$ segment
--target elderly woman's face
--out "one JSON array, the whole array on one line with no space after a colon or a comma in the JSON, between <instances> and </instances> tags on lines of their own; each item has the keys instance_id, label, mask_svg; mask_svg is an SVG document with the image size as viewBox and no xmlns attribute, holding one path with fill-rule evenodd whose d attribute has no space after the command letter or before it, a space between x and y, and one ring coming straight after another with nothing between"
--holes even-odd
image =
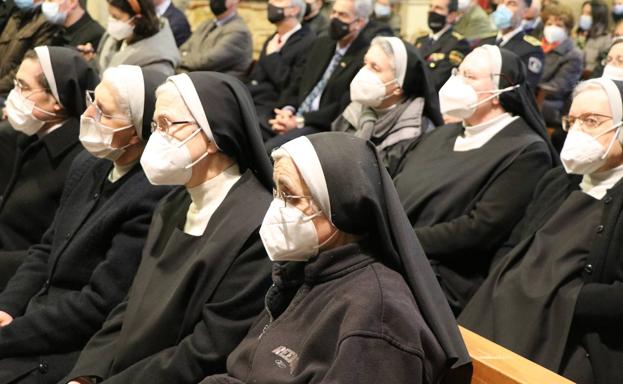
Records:
<instances>
[{"instance_id":1,"label":"elderly woman's face","mask_svg":"<svg viewBox=\"0 0 623 384\"><path fill-rule=\"evenodd\" d=\"M552 15L546 20L545 25L548 26L557 26L567 30L563 20L559 17Z\"/></svg>"},{"instance_id":2,"label":"elderly woman's face","mask_svg":"<svg viewBox=\"0 0 623 384\"><path fill-rule=\"evenodd\" d=\"M396 79L395 71L392 60L383 50L379 45L372 45L369 49L364 58L364 66L378 76L383 83L393 82L386 85L386 94L393 91L398 87L396 83L391 81Z\"/></svg>"},{"instance_id":3,"label":"elderly woman's face","mask_svg":"<svg viewBox=\"0 0 623 384\"><path fill-rule=\"evenodd\" d=\"M470 84L478 94L478 100L481 100L491 96L490 91L494 91L496 87L493 81L493 77L489 55L481 50L477 50L467 55L459 67L459 73L463 78L466 84ZM479 108L483 108L491 104L484 102ZM490 102L497 102L495 99Z\"/></svg>"},{"instance_id":4,"label":"elderly woman's face","mask_svg":"<svg viewBox=\"0 0 623 384\"><path fill-rule=\"evenodd\" d=\"M104 80L95 88L93 104L89 105L83 114L86 117L91 117L97 121L99 116L99 122L109 129L114 129L126 127L133 125L126 110L124 110L116 100L120 97L116 90L108 81ZM125 129L114 133L111 145L114 149L122 147L129 142L130 138L136 134L135 129Z\"/></svg>"},{"instance_id":5,"label":"elderly woman's face","mask_svg":"<svg viewBox=\"0 0 623 384\"><path fill-rule=\"evenodd\" d=\"M608 53L606 60L607 65L612 65L616 67L623 68L623 43L618 43L612 47Z\"/></svg>"}]
</instances>

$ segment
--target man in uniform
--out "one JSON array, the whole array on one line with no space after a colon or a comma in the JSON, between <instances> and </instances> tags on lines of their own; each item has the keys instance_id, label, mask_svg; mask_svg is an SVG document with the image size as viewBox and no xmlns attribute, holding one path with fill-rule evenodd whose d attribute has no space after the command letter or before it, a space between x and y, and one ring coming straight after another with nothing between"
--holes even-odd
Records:
<instances>
[{"instance_id":1,"label":"man in uniform","mask_svg":"<svg viewBox=\"0 0 623 384\"><path fill-rule=\"evenodd\" d=\"M451 75L452 69L459 66L463 59L470 51L469 44L463 36L453 30L453 25L457 18L458 4L458 0L430 0L430 8L428 16L428 25L432 32L428 35L423 36L417 39L415 44L419 54L427 61L432 74L436 89L439 90Z\"/></svg>"}]
</instances>

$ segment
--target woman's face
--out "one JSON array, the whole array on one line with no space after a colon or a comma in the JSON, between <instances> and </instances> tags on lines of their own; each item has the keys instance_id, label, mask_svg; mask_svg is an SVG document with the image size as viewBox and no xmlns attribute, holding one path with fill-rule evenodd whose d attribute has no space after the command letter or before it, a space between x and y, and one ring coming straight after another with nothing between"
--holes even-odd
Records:
<instances>
[{"instance_id":1,"label":"woman's face","mask_svg":"<svg viewBox=\"0 0 623 384\"><path fill-rule=\"evenodd\" d=\"M607 65L612 65L619 68L623 68L623 43L618 43L613 46L608 53L606 61Z\"/></svg>"},{"instance_id":2,"label":"woman's face","mask_svg":"<svg viewBox=\"0 0 623 384\"><path fill-rule=\"evenodd\" d=\"M588 4L584 4L584 6L582 8L582 15L592 16L591 15L591 7L590 3L586 3Z\"/></svg>"},{"instance_id":3,"label":"woman's face","mask_svg":"<svg viewBox=\"0 0 623 384\"><path fill-rule=\"evenodd\" d=\"M120 97L117 91L108 81L104 80L95 88L93 104L89 105L83 114L83 116L92 118L99 121L101 124L111 129L127 127L133 125L126 110L124 110L116 100ZM113 148L120 148L128 144L131 138L136 135L135 129L124 129L114 133L112 142L111 144Z\"/></svg>"},{"instance_id":4,"label":"woman's face","mask_svg":"<svg viewBox=\"0 0 623 384\"><path fill-rule=\"evenodd\" d=\"M556 26L560 27L564 29L568 32L563 20L559 17L551 14L545 23L545 26Z\"/></svg>"},{"instance_id":5,"label":"woman's face","mask_svg":"<svg viewBox=\"0 0 623 384\"><path fill-rule=\"evenodd\" d=\"M114 6L109 4L108 7L108 11L110 16L115 19L124 22L126 22L131 19L131 16L118 8Z\"/></svg>"}]
</instances>

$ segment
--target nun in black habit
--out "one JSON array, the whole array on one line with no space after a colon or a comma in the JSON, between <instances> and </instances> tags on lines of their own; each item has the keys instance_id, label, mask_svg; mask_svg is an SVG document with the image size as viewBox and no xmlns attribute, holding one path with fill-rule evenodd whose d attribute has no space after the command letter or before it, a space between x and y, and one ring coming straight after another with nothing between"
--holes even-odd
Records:
<instances>
[{"instance_id":1,"label":"nun in black habit","mask_svg":"<svg viewBox=\"0 0 623 384\"><path fill-rule=\"evenodd\" d=\"M391 180L372 144L346 133L318 133L290 141L274 152L276 193L260 229L262 240L273 263L273 284L265 298L266 308L248 334L227 360L227 374L207 377L202 384L228 383L286 384L319 382L371 384L436 383L470 383L471 364L454 318L425 256L410 227Z\"/></svg>"},{"instance_id":2,"label":"nun in black habit","mask_svg":"<svg viewBox=\"0 0 623 384\"><path fill-rule=\"evenodd\" d=\"M140 267L127 299L115 309L102 328L89 342L66 381L76 380L126 384L186 383L195 384L208 375L225 371L226 358L248 331L254 319L262 310L264 294L270 285L270 264L257 231L272 198L272 166L264 148L252 100L243 83L230 76L211 72L194 72L170 77L158 91L155 118L156 129L141 160L151 183L181 185L163 200L155 213Z\"/></svg>"},{"instance_id":3,"label":"nun in black habit","mask_svg":"<svg viewBox=\"0 0 623 384\"><path fill-rule=\"evenodd\" d=\"M26 257L28 248L39 241L52 222L56 210L59 205L65 179L74 157L83 149L78 140L80 116L86 108L84 95L86 90L93 89L99 82L99 78L95 72L82 58L79 52L68 48L41 46L26 54L22 65L16 75L16 88L12 90L7 105L9 120L2 123L2 140L9 140L14 148L2 149L0 156L0 192L0 291Z\"/></svg>"},{"instance_id":4,"label":"nun in black habit","mask_svg":"<svg viewBox=\"0 0 623 384\"><path fill-rule=\"evenodd\" d=\"M623 250L623 174L623 83L602 78L581 83L576 90L569 116L576 122L569 131L561 155L563 166L551 170L539 184L525 217L513 232L508 244L515 248L501 250L490 274L458 319L466 327L580 384L614 384L623 381L623 337L621 331L623 320L623 274L621 270Z\"/></svg>"},{"instance_id":5,"label":"nun in black habit","mask_svg":"<svg viewBox=\"0 0 623 384\"><path fill-rule=\"evenodd\" d=\"M95 90L95 98L81 117L80 140L89 149L77 155L68 174L58 210L50 227L39 242L31 247L25 260L0 294L0 384L55 384L70 371L86 343L102 325L111 310L126 296L137 269L154 208L159 200L168 192L168 188L151 186L138 162L146 140L149 136L156 81L161 76L132 65L108 69Z\"/></svg>"},{"instance_id":6,"label":"nun in black habit","mask_svg":"<svg viewBox=\"0 0 623 384\"><path fill-rule=\"evenodd\" d=\"M396 37L375 37L365 57L365 65L354 78L350 86L351 103L332 125L332 130L352 133L361 138L373 141L390 175L395 175L398 166L406 151L417 144L424 133L444 123L439 108L438 94L431 79L427 64L421 58L413 46Z\"/></svg>"},{"instance_id":7,"label":"nun in black habit","mask_svg":"<svg viewBox=\"0 0 623 384\"><path fill-rule=\"evenodd\" d=\"M424 137L416 147L405 155L398 173L394 180L398 193L417 236L430 260L454 312L459 313L487 274L493 254L507 238L516 222L520 220L538 181L558 160L546 134L546 130L526 81L524 66L513 53L494 46L484 45L470 53L455 73L440 90L440 101L442 113L461 118L462 122L439 127Z\"/></svg>"}]
</instances>

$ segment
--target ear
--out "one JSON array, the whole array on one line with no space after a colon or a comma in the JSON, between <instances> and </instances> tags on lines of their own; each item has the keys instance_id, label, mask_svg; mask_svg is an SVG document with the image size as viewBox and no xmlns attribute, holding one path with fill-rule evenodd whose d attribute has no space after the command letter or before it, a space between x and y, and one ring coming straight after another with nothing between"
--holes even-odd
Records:
<instances>
[{"instance_id":1,"label":"ear","mask_svg":"<svg viewBox=\"0 0 623 384\"><path fill-rule=\"evenodd\" d=\"M403 91L402 87L399 86L391 93L397 96L399 96L403 94L404 93L404 89Z\"/></svg>"},{"instance_id":2,"label":"ear","mask_svg":"<svg viewBox=\"0 0 623 384\"><path fill-rule=\"evenodd\" d=\"M135 128L131 130L132 134L128 143L130 145L135 145L141 143L142 141L138 135Z\"/></svg>"},{"instance_id":3,"label":"ear","mask_svg":"<svg viewBox=\"0 0 623 384\"><path fill-rule=\"evenodd\" d=\"M72 11L80 6L80 0L69 0L69 6L68 10L71 11Z\"/></svg>"}]
</instances>

